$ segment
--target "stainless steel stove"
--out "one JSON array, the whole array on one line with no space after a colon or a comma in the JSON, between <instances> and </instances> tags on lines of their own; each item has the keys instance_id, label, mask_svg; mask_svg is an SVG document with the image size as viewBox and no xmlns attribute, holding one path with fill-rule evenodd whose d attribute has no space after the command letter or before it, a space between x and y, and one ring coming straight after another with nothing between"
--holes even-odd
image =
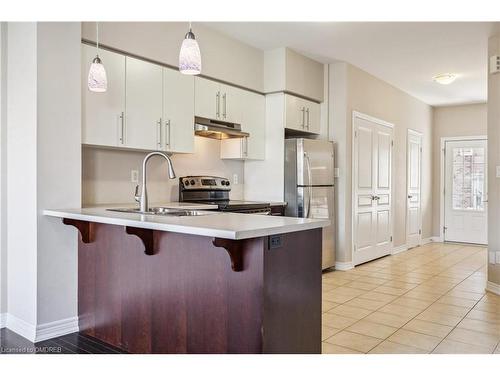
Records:
<instances>
[{"instance_id":1,"label":"stainless steel stove","mask_svg":"<svg viewBox=\"0 0 500 375\"><path fill-rule=\"evenodd\" d=\"M229 193L231 190L231 184L229 180L221 177L207 176L187 176L179 178L179 201L217 205L219 211L269 215L271 212L271 205L267 202L244 201L238 200L230 200Z\"/></svg>"}]
</instances>

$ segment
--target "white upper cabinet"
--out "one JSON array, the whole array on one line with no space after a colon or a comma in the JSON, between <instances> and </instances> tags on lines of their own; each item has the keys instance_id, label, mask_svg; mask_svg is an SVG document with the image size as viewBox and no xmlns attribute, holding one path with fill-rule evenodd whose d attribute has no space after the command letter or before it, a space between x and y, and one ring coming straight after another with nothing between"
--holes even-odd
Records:
<instances>
[{"instance_id":1,"label":"white upper cabinet","mask_svg":"<svg viewBox=\"0 0 500 375\"><path fill-rule=\"evenodd\" d=\"M203 117L211 119L237 123L240 123L242 118L242 107L243 105L241 92L245 90L243 90L207 79L199 77L195 77L195 112L196 116Z\"/></svg>"},{"instance_id":2,"label":"white upper cabinet","mask_svg":"<svg viewBox=\"0 0 500 375\"><path fill-rule=\"evenodd\" d=\"M106 68L108 83L108 90L103 93L98 93L89 91L87 85L87 78L90 65L95 56L96 50L94 46L82 45L82 144L116 147L122 145L122 136L124 129L123 118L125 111L125 56L103 50L99 50L99 55Z\"/></svg>"},{"instance_id":3,"label":"white upper cabinet","mask_svg":"<svg viewBox=\"0 0 500 375\"><path fill-rule=\"evenodd\" d=\"M125 126L125 147L149 150L162 149L161 135L163 106L163 87L162 80L163 74L161 66L133 58L126 57L126 103Z\"/></svg>"},{"instance_id":4,"label":"white upper cabinet","mask_svg":"<svg viewBox=\"0 0 500 375\"><path fill-rule=\"evenodd\" d=\"M241 103L245 103L241 113L241 123L242 131L249 133L251 135L245 138L227 139L221 141L221 159L240 159L265 160L266 129L265 122L265 96L244 90L239 90Z\"/></svg>"},{"instance_id":5,"label":"white upper cabinet","mask_svg":"<svg viewBox=\"0 0 500 375\"><path fill-rule=\"evenodd\" d=\"M196 116L212 119L220 119L221 114L220 109L221 105L220 90L220 84L214 81L199 77L195 77L195 112Z\"/></svg>"},{"instance_id":6,"label":"white upper cabinet","mask_svg":"<svg viewBox=\"0 0 500 375\"><path fill-rule=\"evenodd\" d=\"M244 100L243 99L245 90L240 89L224 84L220 85L221 104L220 119L224 121L235 123L242 123L242 113Z\"/></svg>"},{"instance_id":7,"label":"white upper cabinet","mask_svg":"<svg viewBox=\"0 0 500 375\"><path fill-rule=\"evenodd\" d=\"M160 136L162 143L161 149L166 151L184 153L190 153L194 152L194 76L184 75L175 70L164 68L163 71L163 123Z\"/></svg>"},{"instance_id":8,"label":"white upper cabinet","mask_svg":"<svg viewBox=\"0 0 500 375\"><path fill-rule=\"evenodd\" d=\"M302 132L316 134L320 134L320 104L294 96L286 94L285 97L285 128Z\"/></svg>"}]
</instances>

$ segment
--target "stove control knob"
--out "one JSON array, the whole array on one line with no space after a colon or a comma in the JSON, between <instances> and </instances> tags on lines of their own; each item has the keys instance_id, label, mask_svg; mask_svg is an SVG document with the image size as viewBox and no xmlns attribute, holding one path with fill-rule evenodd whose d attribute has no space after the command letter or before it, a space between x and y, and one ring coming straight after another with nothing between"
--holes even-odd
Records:
<instances>
[{"instance_id":1,"label":"stove control knob","mask_svg":"<svg viewBox=\"0 0 500 375\"><path fill-rule=\"evenodd\" d=\"M229 183L231 182L227 181L225 182L226 186L229 186L231 184Z\"/></svg>"},{"instance_id":2,"label":"stove control knob","mask_svg":"<svg viewBox=\"0 0 500 375\"><path fill-rule=\"evenodd\" d=\"M189 185L189 181L188 180L184 180L184 185L188 186Z\"/></svg>"},{"instance_id":3,"label":"stove control knob","mask_svg":"<svg viewBox=\"0 0 500 375\"><path fill-rule=\"evenodd\" d=\"M224 180L222 180L221 183L222 186L226 185L226 181Z\"/></svg>"},{"instance_id":4,"label":"stove control knob","mask_svg":"<svg viewBox=\"0 0 500 375\"><path fill-rule=\"evenodd\" d=\"M195 185L195 181L193 180L191 180L190 183L191 185Z\"/></svg>"}]
</instances>

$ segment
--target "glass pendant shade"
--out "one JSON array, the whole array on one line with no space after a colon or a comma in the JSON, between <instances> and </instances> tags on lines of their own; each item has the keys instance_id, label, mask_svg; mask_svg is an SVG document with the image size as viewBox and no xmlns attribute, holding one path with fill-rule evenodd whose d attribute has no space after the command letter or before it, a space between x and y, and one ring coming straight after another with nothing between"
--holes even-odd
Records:
<instances>
[{"instance_id":1,"label":"glass pendant shade","mask_svg":"<svg viewBox=\"0 0 500 375\"><path fill-rule=\"evenodd\" d=\"M90 91L95 92L107 92L107 77L105 69L99 57L97 56L95 57L90 67L88 77L88 87Z\"/></svg>"},{"instance_id":2,"label":"glass pendant shade","mask_svg":"<svg viewBox=\"0 0 500 375\"><path fill-rule=\"evenodd\" d=\"M195 38L194 34L190 31L186 35L186 36L182 43L179 56L179 71L184 74L191 75L196 75L201 73L201 56L199 46Z\"/></svg>"}]
</instances>

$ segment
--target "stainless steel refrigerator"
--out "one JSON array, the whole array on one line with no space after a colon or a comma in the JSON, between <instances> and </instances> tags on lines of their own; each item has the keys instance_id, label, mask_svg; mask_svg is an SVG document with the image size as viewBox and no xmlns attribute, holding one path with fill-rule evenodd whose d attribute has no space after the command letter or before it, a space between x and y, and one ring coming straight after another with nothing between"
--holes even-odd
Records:
<instances>
[{"instance_id":1,"label":"stainless steel refrigerator","mask_svg":"<svg viewBox=\"0 0 500 375\"><path fill-rule=\"evenodd\" d=\"M334 195L334 147L332 142L310 139L297 138L285 140L285 199L288 203L285 216L330 219L331 225L323 229L322 269L334 266L335 262Z\"/></svg>"}]
</instances>

